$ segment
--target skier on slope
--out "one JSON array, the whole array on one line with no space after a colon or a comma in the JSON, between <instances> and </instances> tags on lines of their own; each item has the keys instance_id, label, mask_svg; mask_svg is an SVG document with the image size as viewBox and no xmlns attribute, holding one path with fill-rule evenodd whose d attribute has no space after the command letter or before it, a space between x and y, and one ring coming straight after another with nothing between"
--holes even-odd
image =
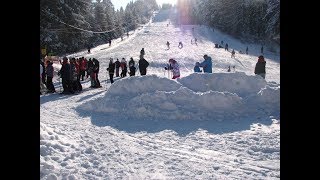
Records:
<instances>
[{"instance_id":1,"label":"skier on slope","mask_svg":"<svg viewBox=\"0 0 320 180\"><path fill-rule=\"evenodd\" d=\"M175 79L180 77L180 74L179 65L176 60L175 60L171 58L170 60L169 58L169 65L170 63L169 70L172 70L173 74L172 80L173 79ZM167 66L166 68L165 66L165 70L168 70Z\"/></svg>"}]
</instances>

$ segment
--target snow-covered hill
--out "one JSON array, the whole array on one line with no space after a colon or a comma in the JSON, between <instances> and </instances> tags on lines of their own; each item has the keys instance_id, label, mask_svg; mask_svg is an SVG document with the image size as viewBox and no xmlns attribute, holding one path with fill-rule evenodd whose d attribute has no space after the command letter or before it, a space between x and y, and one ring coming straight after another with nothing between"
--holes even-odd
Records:
<instances>
[{"instance_id":1,"label":"snow-covered hill","mask_svg":"<svg viewBox=\"0 0 320 180\"><path fill-rule=\"evenodd\" d=\"M213 31L205 26L176 26L166 18L167 14L161 13L153 19L157 20L149 23L130 34L128 38L114 40L111 47L107 44L92 49L90 54L79 52L70 56L96 57L100 62L99 78L103 87L98 89L90 89L90 80L81 81L84 91L77 95L48 94L40 96L40 179L280 179L280 59L277 53L266 51L266 80L253 74L255 64L260 51L260 44L245 44L217 30ZM120 79L116 78L115 83L111 85L108 79L106 68L110 58L132 58L137 62L141 47L146 51L145 57L150 63L146 76L137 76ZM204 53L213 58L213 74L193 73L194 63L203 61ZM170 58L175 58L180 65L181 78L173 81L163 68ZM236 53L236 58L231 58L231 53L222 49L215 49L213 44L222 41L229 44L229 50L244 51L247 45L249 49L249 55ZM60 91L61 83L55 78L56 91ZM189 43L194 36L199 40L197 45ZM227 72L228 65L235 66L235 71ZM177 46L180 40L185 46L180 50ZM168 51L165 42L170 41L171 45ZM59 65L55 65L55 70L59 70Z\"/></svg>"}]
</instances>

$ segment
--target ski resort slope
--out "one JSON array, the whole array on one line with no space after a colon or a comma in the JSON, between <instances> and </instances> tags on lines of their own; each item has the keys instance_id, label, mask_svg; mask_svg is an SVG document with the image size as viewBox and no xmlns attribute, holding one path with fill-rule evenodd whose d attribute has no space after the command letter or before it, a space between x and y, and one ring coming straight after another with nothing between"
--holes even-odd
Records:
<instances>
[{"instance_id":1,"label":"ski resort slope","mask_svg":"<svg viewBox=\"0 0 320 180\"><path fill-rule=\"evenodd\" d=\"M245 44L216 30L212 30L203 26L176 26L168 18L168 12L160 12L149 23L130 33L128 38L114 40L111 46L107 44L93 48L90 54L79 52L68 57L82 56L97 58L100 62L99 78L103 88L91 89L89 79L81 82L84 89L82 93L74 95L46 94L40 96L40 179L53 179L280 179L280 59L278 53L270 52L265 46L266 68L266 80L254 75L254 67L260 51L261 44ZM106 70L110 58L132 58L137 62L141 48L145 48L146 53L145 57L150 63L146 76L142 76L137 72L135 77L116 78L114 84L110 84ZM194 63L203 61L204 53L213 58L213 74L193 73ZM168 74L163 68L170 58L176 59L180 66L181 78L174 80L168 78ZM222 40L229 44L229 51L214 48L214 43L218 43ZM246 46L250 47L248 55L236 53L236 59L230 58L232 49L245 51ZM57 91L61 90L61 83L55 78L54 84ZM191 40L195 36L198 40L198 45L191 45ZM236 66L235 71L227 72L228 65ZM183 42L183 49L177 48L179 40ZM167 40L171 43L169 51L165 44ZM55 71L59 71L59 65L55 65Z\"/></svg>"}]
</instances>

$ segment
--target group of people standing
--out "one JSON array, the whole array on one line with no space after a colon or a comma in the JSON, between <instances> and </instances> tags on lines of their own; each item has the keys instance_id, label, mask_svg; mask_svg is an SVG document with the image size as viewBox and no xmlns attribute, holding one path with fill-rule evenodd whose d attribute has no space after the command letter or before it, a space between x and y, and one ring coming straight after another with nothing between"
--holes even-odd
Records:
<instances>
[{"instance_id":1,"label":"group of people standing","mask_svg":"<svg viewBox=\"0 0 320 180\"><path fill-rule=\"evenodd\" d=\"M68 58L64 57L62 63L60 59L61 66L62 65L60 70L57 74L61 76L63 90L62 94L73 94L82 91L82 86L79 80L83 81L85 76L85 72L87 72L87 79L90 75L91 88L96 88L101 87L100 82L98 78L99 70L99 61L95 58L91 58L87 61L84 57L78 59L70 58L70 62L68 62ZM40 94L42 94L41 91L46 87L48 93L52 93L56 92L55 88L52 82L53 77L54 73L52 61L46 61L46 67L41 59L40 61ZM118 58L114 63L112 58L110 58L109 65L107 71L109 72L110 82L114 84L114 74L116 74L116 77L127 77L127 63L124 57L120 63ZM149 66L149 62L144 58L145 52L143 47L140 52L140 58L137 67L135 62L131 56L128 66L129 64L129 75L134 77L138 66L139 71L142 76L147 74L147 67ZM206 54L202 57L205 59L201 62L196 62L194 68L194 72L212 73L212 58ZM265 69L266 62L263 55L259 55L255 68L254 73L260 76L265 79L266 72ZM170 58L165 70L172 71L172 79L176 79L180 77L180 71L178 62L174 59ZM120 74L119 69L122 69ZM203 70L199 69L202 68Z\"/></svg>"},{"instance_id":2,"label":"group of people standing","mask_svg":"<svg viewBox=\"0 0 320 180\"><path fill-rule=\"evenodd\" d=\"M128 76L127 75L127 63L124 57L121 61L120 63L118 57L117 59L114 63L113 60L113 58L110 58L109 63L107 70L109 72L110 82L113 83L114 81L113 76L114 78L114 73L116 73L116 77L119 77L119 69L121 68L122 72L121 70L120 78ZM144 58L145 52L143 47L140 52L140 59L138 62L138 66L140 74L141 76L146 75L147 71L147 67L149 66L149 62ZM131 76L135 76L136 68L135 62L131 56L129 63L129 75Z\"/></svg>"}]
</instances>

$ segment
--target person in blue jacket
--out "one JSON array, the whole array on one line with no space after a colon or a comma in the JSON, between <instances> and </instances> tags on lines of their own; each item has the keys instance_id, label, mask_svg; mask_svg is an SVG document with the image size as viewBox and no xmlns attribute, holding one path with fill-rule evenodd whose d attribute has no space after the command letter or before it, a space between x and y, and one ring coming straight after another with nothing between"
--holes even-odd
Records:
<instances>
[{"instance_id":1,"label":"person in blue jacket","mask_svg":"<svg viewBox=\"0 0 320 180\"><path fill-rule=\"evenodd\" d=\"M197 61L194 68L194 72L202 72L202 70L200 70L200 63L198 62Z\"/></svg>"},{"instance_id":2,"label":"person in blue jacket","mask_svg":"<svg viewBox=\"0 0 320 180\"><path fill-rule=\"evenodd\" d=\"M203 68L204 73L212 73L212 58L209 56L205 54L203 57L205 59L204 61L200 63L200 67L204 67Z\"/></svg>"}]
</instances>

